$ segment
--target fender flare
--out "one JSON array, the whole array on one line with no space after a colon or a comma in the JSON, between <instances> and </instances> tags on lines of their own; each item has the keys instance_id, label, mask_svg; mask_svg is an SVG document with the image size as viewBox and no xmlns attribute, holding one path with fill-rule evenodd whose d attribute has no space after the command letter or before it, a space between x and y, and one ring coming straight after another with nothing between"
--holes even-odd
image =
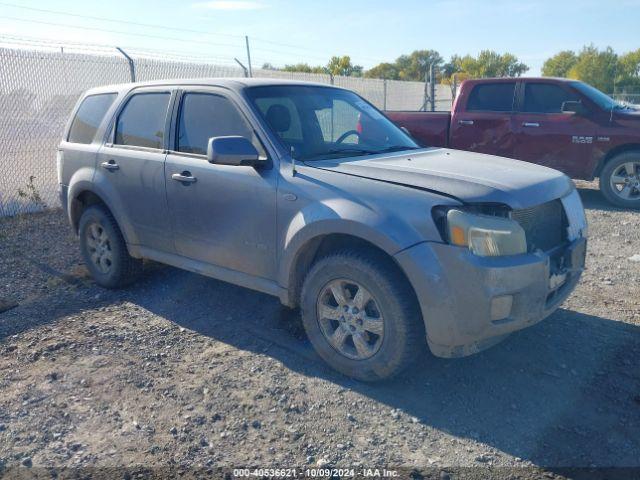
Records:
<instances>
[{"instance_id":1,"label":"fender flare","mask_svg":"<svg viewBox=\"0 0 640 480\"><path fill-rule=\"evenodd\" d=\"M69 219L73 227L77 230L77 225L73 218L73 204L82 193L86 192L90 192L96 195L105 205L113 216L122 233L127 245L133 245L138 244L138 238L134 230L124 216L124 207L112 184L104 178L99 178L105 176L100 172L95 172L95 177L93 169L83 168L74 173L70 180L69 184L67 204L69 205L68 212Z\"/></svg>"},{"instance_id":2,"label":"fender flare","mask_svg":"<svg viewBox=\"0 0 640 480\"><path fill-rule=\"evenodd\" d=\"M308 223L309 216L302 210L291 221L282 241L282 252L279 260L278 277L278 283L285 288L289 289L296 265L308 247L325 236L339 234L355 237L373 245L391 256L411 245L421 241L417 233L409 225L395 224L393 229L385 228L376 228L376 225L389 225L383 219L377 218L378 222L364 222L346 218L342 218L334 211L330 217L318 218L314 221ZM384 233L389 231L394 231L395 235Z\"/></svg>"}]
</instances>

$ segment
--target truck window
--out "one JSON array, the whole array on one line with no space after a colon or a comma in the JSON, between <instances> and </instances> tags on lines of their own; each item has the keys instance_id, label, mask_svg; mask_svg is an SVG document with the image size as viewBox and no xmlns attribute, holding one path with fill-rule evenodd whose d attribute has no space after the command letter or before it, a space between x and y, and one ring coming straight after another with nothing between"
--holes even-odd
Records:
<instances>
[{"instance_id":1,"label":"truck window","mask_svg":"<svg viewBox=\"0 0 640 480\"><path fill-rule=\"evenodd\" d=\"M560 113L562 110L562 104L566 101L576 101L580 98L557 85L545 83L527 83L525 87L523 111L530 113Z\"/></svg>"},{"instance_id":2,"label":"truck window","mask_svg":"<svg viewBox=\"0 0 640 480\"><path fill-rule=\"evenodd\" d=\"M83 100L71 124L67 140L72 143L89 144L93 141L98 127L102 121L107 111L118 94L112 93L107 93L88 96Z\"/></svg>"},{"instance_id":3,"label":"truck window","mask_svg":"<svg viewBox=\"0 0 640 480\"><path fill-rule=\"evenodd\" d=\"M183 96L178 121L178 129L176 141L176 151L195 154L206 155L209 138L223 136L233 136L238 135L249 139L260 152L265 153L253 130L232 102L223 96L205 93L188 93Z\"/></svg>"},{"instance_id":4,"label":"truck window","mask_svg":"<svg viewBox=\"0 0 640 480\"><path fill-rule=\"evenodd\" d=\"M132 96L118 117L115 134L115 144L159 149L163 148L164 133L167 109L171 93L165 92L153 93L140 93Z\"/></svg>"},{"instance_id":5,"label":"truck window","mask_svg":"<svg viewBox=\"0 0 640 480\"><path fill-rule=\"evenodd\" d=\"M490 84L479 84L474 87L467 103L467 111L482 111L511 112L513 107L515 88L516 82L501 82Z\"/></svg>"}]
</instances>

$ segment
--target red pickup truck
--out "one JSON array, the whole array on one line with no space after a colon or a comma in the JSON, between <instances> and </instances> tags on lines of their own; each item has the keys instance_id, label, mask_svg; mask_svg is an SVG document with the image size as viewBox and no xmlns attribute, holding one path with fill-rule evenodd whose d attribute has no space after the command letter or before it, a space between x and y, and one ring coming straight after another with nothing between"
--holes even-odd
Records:
<instances>
[{"instance_id":1,"label":"red pickup truck","mask_svg":"<svg viewBox=\"0 0 640 480\"><path fill-rule=\"evenodd\" d=\"M385 112L388 117L401 127L405 127L417 141L426 146L438 146L503 156L548 166L557 169L574 178L591 180L599 176L600 190L611 203L624 207L640 208L640 111L618 103L595 88L580 81L552 78L503 78L493 79L468 80L462 83L451 112Z\"/></svg>"}]
</instances>

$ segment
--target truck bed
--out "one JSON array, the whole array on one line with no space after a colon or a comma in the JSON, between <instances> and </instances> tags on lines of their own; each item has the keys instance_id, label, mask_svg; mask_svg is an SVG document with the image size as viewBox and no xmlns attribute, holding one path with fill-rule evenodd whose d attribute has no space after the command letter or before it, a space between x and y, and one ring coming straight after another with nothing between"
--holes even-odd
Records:
<instances>
[{"instance_id":1,"label":"truck bed","mask_svg":"<svg viewBox=\"0 0 640 480\"><path fill-rule=\"evenodd\" d=\"M426 146L447 147L448 143L451 115L450 111L434 112L396 111L386 111L385 115L400 127L405 127L421 146Z\"/></svg>"}]
</instances>

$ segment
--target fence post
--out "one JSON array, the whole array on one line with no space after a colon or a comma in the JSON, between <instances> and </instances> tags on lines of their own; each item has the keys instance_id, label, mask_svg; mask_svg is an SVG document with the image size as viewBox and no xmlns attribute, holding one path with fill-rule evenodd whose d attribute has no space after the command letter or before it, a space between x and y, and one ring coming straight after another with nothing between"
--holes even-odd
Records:
<instances>
[{"instance_id":1,"label":"fence post","mask_svg":"<svg viewBox=\"0 0 640 480\"><path fill-rule=\"evenodd\" d=\"M435 111L435 82L434 67L434 63L433 61L430 65L430 93L431 107L431 111Z\"/></svg>"},{"instance_id":2,"label":"fence post","mask_svg":"<svg viewBox=\"0 0 640 480\"><path fill-rule=\"evenodd\" d=\"M244 75L245 77L249 77L248 69L236 58L234 56L234 59L239 65L243 70L244 71Z\"/></svg>"},{"instance_id":3,"label":"fence post","mask_svg":"<svg viewBox=\"0 0 640 480\"><path fill-rule=\"evenodd\" d=\"M131 82L135 82L136 80L135 69L135 65L134 61L124 50L119 47L114 47L127 59L129 66Z\"/></svg>"},{"instance_id":4,"label":"fence post","mask_svg":"<svg viewBox=\"0 0 640 480\"><path fill-rule=\"evenodd\" d=\"M332 73L329 73L330 79L330 84L333 85L334 85L334 77Z\"/></svg>"},{"instance_id":5,"label":"fence post","mask_svg":"<svg viewBox=\"0 0 640 480\"><path fill-rule=\"evenodd\" d=\"M250 52L249 41L249 37L245 36L246 49L248 65L248 76L252 78L252 68Z\"/></svg>"},{"instance_id":6,"label":"fence post","mask_svg":"<svg viewBox=\"0 0 640 480\"><path fill-rule=\"evenodd\" d=\"M383 79L383 110L387 110L387 78Z\"/></svg>"}]
</instances>

